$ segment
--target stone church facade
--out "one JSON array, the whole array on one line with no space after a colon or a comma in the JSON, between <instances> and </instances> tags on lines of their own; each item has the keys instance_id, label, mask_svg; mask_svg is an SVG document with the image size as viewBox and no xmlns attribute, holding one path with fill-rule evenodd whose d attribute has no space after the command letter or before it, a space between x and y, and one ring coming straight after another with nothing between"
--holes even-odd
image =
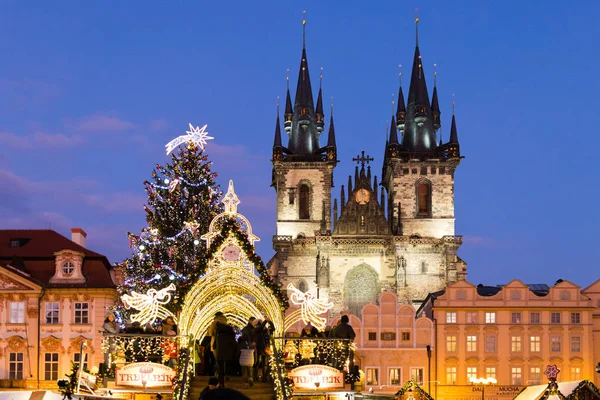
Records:
<instances>
[{"instance_id":1,"label":"stone church facade","mask_svg":"<svg viewBox=\"0 0 600 400\"><path fill-rule=\"evenodd\" d=\"M405 103L403 88L399 89L397 112L393 116L388 140L382 144L382 174L380 180L371 172L373 159L363 153L352 160L357 163L347 183L334 191L333 176L338 163L336 140L345 140L344 136L336 134L332 111L329 117L326 144L322 147L320 137L326 128L321 87L314 104L306 50L304 43L294 101L288 87L282 127L288 136L287 146L283 145L280 117L277 117L272 155L273 171L272 185L277 195L277 230L272 242L276 253L269 263L273 275L284 287L291 283L301 290L311 292L317 297L326 297L334 302L334 316L345 310L360 317L363 306L376 303L382 293L393 292L400 302L419 305L429 293L444 289L449 283L466 279L466 263L456 255L463 239L454 233L454 177L461 158L455 119L453 114L449 140L445 143L436 135L441 125L437 91L435 84L431 99L428 93L418 44L415 51L408 97Z\"/></svg>"}]
</instances>

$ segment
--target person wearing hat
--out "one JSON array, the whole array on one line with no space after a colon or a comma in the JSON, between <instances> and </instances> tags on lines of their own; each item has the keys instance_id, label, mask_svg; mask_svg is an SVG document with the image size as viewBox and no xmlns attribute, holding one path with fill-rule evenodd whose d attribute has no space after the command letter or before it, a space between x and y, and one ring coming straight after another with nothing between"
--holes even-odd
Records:
<instances>
[{"instance_id":1,"label":"person wearing hat","mask_svg":"<svg viewBox=\"0 0 600 400\"><path fill-rule=\"evenodd\" d=\"M104 333L111 334L116 334L120 332L119 326L116 322L115 318L115 314L112 312L108 312L104 321L103 326ZM116 351L115 339L111 337L104 339L108 341L107 351L104 354L104 363L106 368L109 369L112 361L114 362L114 354ZM112 360L111 359L112 355Z\"/></svg>"}]
</instances>

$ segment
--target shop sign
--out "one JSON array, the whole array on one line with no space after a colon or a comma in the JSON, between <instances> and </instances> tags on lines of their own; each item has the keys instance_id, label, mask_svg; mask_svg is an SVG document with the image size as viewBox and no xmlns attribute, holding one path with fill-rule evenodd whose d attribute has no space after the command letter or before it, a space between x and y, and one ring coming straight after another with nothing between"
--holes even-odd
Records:
<instances>
[{"instance_id":1,"label":"shop sign","mask_svg":"<svg viewBox=\"0 0 600 400\"><path fill-rule=\"evenodd\" d=\"M148 362L143 362L139 363L134 363L126 365L116 370L116 385L150 388L156 387L171 386L173 380L175 376L175 371L167 366L160 364Z\"/></svg>"},{"instance_id":2,"label":"shop sign","mask_svg":"<svg viewBox=\"0 0 600 400\"><path fill-rule=\"evenodd\" d=\"M294 389L309 389L313 390L339 388L344 388L344 373L335 368L323 365L306 365L295 368L288 373L288 378L292 379L294 383Z\"/></svg>"}]
</instances>

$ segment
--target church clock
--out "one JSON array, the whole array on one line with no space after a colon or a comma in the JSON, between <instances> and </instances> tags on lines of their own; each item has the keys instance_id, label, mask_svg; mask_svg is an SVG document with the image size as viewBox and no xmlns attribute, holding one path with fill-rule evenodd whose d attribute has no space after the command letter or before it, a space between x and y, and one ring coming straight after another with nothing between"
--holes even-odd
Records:
<instances>
[{"instance_id":1,"label":"church clock","mask_svg":"<svg viewBox=\"0 0 600 400\"><path fill-rule=\"evenodd\" d=\"M239 260L241 255L241 249L238 247L234 245L227 245L223 250L221 255L223 260L227 262L234 262Z\"/></svg>"},{"instance_id":2,"label":"church clock","mask_svg":"<svg viewBox=\"0 0 600 400\"><path fill-rule=\"evenodd\" d=\"M359 189L355 194L355 198L356 202L362 205L363 205L369 202L370 197L370 193L368 190L364 189Z\"/></svg>"}]
</instances>

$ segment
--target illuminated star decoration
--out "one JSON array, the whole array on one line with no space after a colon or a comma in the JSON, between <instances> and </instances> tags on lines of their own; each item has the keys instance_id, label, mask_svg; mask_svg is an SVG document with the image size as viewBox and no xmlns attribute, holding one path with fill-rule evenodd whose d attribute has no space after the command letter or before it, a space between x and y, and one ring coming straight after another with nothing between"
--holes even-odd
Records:
<instances>
[{"instance_id":1,"label":"illuminated star decoration","mask_svg":"<svg viewBox=\"0 0 600 400\"><path fill-rule=\"evenodd\" d=\"M298 313L305 324L311 324L320 331L325 330L327 319L317 315L324 314L333 307L333 303L320 299L314 299L313 295L308 292L304 293L294 287L294 285L290 283L286 288L291 291L290 301L295 305L299 305L301 306L300 310L295 311L286 317L285 325L287 330L292 325L299 320Z\"/></svg>"},{"instance_id":2,"label":"illuminated star decoration","mask_svg":"<svg viewBox=\"0 0 600 400\"><path fill-rule=\"evenodd\" d=\"M204 125L201 129L198 125L195 129L191 123L189 124L190 130L186 131L187 135L182 135L176 138L171 141L165 146L167 155L171 153L175 148L184 143L192 143L198 145L203 151L208 139L209 140L215 138L208 136L208 132L204 132L208 125Z\"/></svg>"},{"instance_id":3,"label":"illuminated star decoration","mask_svg":"<svg viewBox=\"0 0 600 400\"><path fill-rule=\"evenodd\" d=\"M142 326L147 324L155 322L156 318L163 320L170 316L176 323L176 318L169 310L162 306L170 302L171 298L170 292L176 289L175 285L172 282L169 286L160 290L151 289L145 294L135 292L131 292L131 295L124 294L121 298L124 304L127 309L132 308L140 311L136 314L132 315L131 320L133 322L139 322Z\"/></svg>"},{"instance_id":4,"label":"illuminated star decoration","mask_svg":"<svg viewBox=\"0 0 600 400\"><path fill-rule=\"evenodd\" d=\"M556 380L557 377L560 371L555 364L551 365L548 365L544 373L548 378L550 380Z\"/></svg>"}]
</instances>

